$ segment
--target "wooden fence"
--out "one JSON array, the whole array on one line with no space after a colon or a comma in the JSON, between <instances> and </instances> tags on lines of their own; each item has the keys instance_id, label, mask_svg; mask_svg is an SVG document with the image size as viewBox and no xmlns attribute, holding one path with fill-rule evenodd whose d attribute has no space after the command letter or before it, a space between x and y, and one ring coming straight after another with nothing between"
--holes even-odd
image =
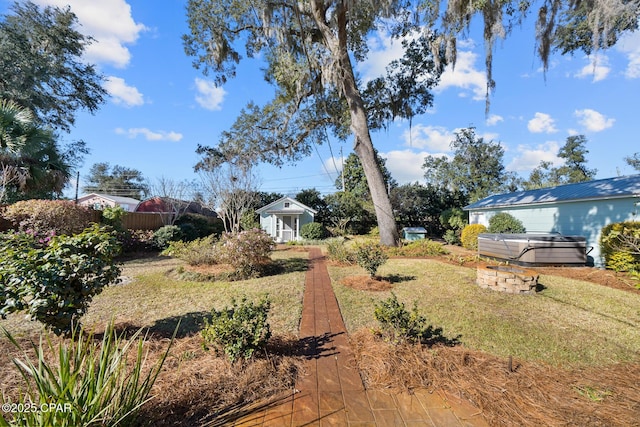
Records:
<instances>
[{"instance_id":1,"label":"wooden fence","mask_svg":"<svg viewBox=\"0 0 640 427\"><path fill-rule=\"evenodd\" d=\"M132 212L127 212L123 218L123 226L128 229L152 230L156 230L165 225L170 225L171 214L152 213Z\"/></svg>"}]
</instances>

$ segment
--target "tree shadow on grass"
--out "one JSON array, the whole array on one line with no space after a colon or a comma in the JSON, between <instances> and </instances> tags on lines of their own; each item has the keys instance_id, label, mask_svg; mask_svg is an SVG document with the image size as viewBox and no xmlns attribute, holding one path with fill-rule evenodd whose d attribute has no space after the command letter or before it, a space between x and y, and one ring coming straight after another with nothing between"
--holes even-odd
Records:
<instances>
[{"instance_id":1,"label":"tree shadow on grass","mask_svg":"<svg viewBox=\"0 0 640 427\"><path fill-rule=\"evenodd\" d=\"M264 266L261 276L272 276L297 272L304 272L308 270L309 266L309 260L305 258L289 258L285 259L279 259L272 262Z\"/></svg>"},{"instance_id":2,"label":"tree shadow on grass","mask_svg":"<svg viewBox=\"0 0 640 427\"><path fill-rule=\"evenodd\" d=\"M389 282L393 284L415 280L417 276L398 274L392 274L388 275L382 276L380 278Z\"/></svg>"},{"instance_id":3,"label":"tree shadow on grass","mask_svg":"<svg viewBox=\"0 0 640 427\"><path fill-rule=\"evenodd\" d=\"M211 320L211 312L207 311L200 311L198 312L190 312L183 315L170 317L157 320L152 326L148 328L148 332L154 336L165 338L169 338L173 336L174 330L175 332L177 327L176 338L183 338L198 333L203 327L206 320Z\"/></svg>"}]
</instances>

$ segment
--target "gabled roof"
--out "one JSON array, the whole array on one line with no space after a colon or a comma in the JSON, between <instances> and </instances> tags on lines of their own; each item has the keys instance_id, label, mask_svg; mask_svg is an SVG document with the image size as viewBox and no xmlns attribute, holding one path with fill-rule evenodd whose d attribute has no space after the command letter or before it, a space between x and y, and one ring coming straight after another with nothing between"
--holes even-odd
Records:
<instances>
[{"instance_id":1,"label":"gabled roof","mask_svg":"<svg viewBox=\"0 0 640 427\"><path fill-rule=\"evenodd\" d=\"M640 197L640 175L632 175L591 181L545 188L490 196L464 207L463 210L479 210L513 206L523 206L541 204L557 203L635 197Z\"/></svg>"},{"instance_id":2,"label":"gabled roof","mask_svg":"<svg viewBox=\"0 0 640 427\"><path fill-rule=\"evenodd\" d=\"M304 213L298 210L292 209L286 210L278 209L274 209L279 203L286 201L296 204L304 210L307 210L311 212L315 215L317 211L305 205L293 198L285 196L263 207L256 210L257 213L260 214L264 212L271 213Z\"/></svg>"},{"instance_id":3,"label":"gabled roof","mask_svg":"<svg viewBox=\"0 0 640 427\"><path fill-rule=\"evenodd\" d=\"M79 198L79 200L87 200L93 197L98 197L106 199L114 202L118 204L127 204L136 205L141 201L128 197L119 196L115 196L107 194L99 193L90 193Z\"/></svg>"}]
</instances>

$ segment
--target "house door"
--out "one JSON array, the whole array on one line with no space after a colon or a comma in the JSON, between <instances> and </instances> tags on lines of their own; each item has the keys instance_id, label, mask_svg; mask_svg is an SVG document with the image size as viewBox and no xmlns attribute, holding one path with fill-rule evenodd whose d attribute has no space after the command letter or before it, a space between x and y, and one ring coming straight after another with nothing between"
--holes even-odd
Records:
<instances>
[{"instance_id":1,"label":"house door","mask_svg":"<svg viewBox=\"0 0 640 427\"><path fill-rule=\"evenodd\" d=\"M283 216L282 219L283 224L282 231L282 241L286 241L285 242L289 241L293 239L293 223L292 216Z\"/></svg>"}]
</instances>

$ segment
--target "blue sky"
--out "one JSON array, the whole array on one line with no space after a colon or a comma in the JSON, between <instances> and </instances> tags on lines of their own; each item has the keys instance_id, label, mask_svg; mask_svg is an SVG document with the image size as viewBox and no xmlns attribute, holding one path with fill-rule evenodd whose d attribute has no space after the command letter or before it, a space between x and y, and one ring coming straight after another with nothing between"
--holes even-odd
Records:
<instances>
[{"instance_id":1,"label":"blue sky","mask_svg":"<svg viewBox=\"0 0 640 427\"><path fill-rule=\"evenodd\" d=\"M597 169L597 179L636 173L622 159L640 150L637 108L633 107L640 93L640 33L627 36L614 48L591 57L578 53L573 56L553 56L545 76L534 53L533 24L530 20L509 38L497 44L494 59L494 72L497 88L492 96L489 115L485 115L485 86L484 47L477 31L472 28L469 39L460 43L456 69L445 72L435 93L435 104L427 114L414 118L411 129L406 121L393 122L388 130L373 134L374 145L387 160L387 166L398 183L422 181L422 163L426 155L450 155L449 144L456 129L475 125L477 134L502 144L505 150L504 165L526 178L541 160L557 162L556 153L570 135L583 134L587 137L588 167ZM84 139L91 150L82 167L80 185L93 163L106 162L140 170L151 183L161 177L177 180L198 180L192 168L198 160L195 150L198 144L215 145L221 132L229 128L242 107L250 100L260 104L269 100L273 90L263 81L258 60L242 62L236 78L220 88L192 66L192 61L183 51L181 37L187 30L184 0L166 0L151 2L144 0L34 0L37 4L62 6L69 4L80 20L82 32L95 38L96 42L87 51L87 60L97 64L101 73L106 76L105 87L111 96L96 114L79 113L75 127L66 139ZM352 140L342 143L333 140L330 146L321 146L312 156L297 164L279 169L268 165L260 165L261 190L293 194L301 189L314 187L325 194L333 191L342 148L345 157L351 152ZM400 45L381 34L372 34L370 39L371 53L367 61L356 68L365 79L381 75L386 64L400 54ZM0 0L5 14L10 2Z\"/></svg>"}]
</instances>

